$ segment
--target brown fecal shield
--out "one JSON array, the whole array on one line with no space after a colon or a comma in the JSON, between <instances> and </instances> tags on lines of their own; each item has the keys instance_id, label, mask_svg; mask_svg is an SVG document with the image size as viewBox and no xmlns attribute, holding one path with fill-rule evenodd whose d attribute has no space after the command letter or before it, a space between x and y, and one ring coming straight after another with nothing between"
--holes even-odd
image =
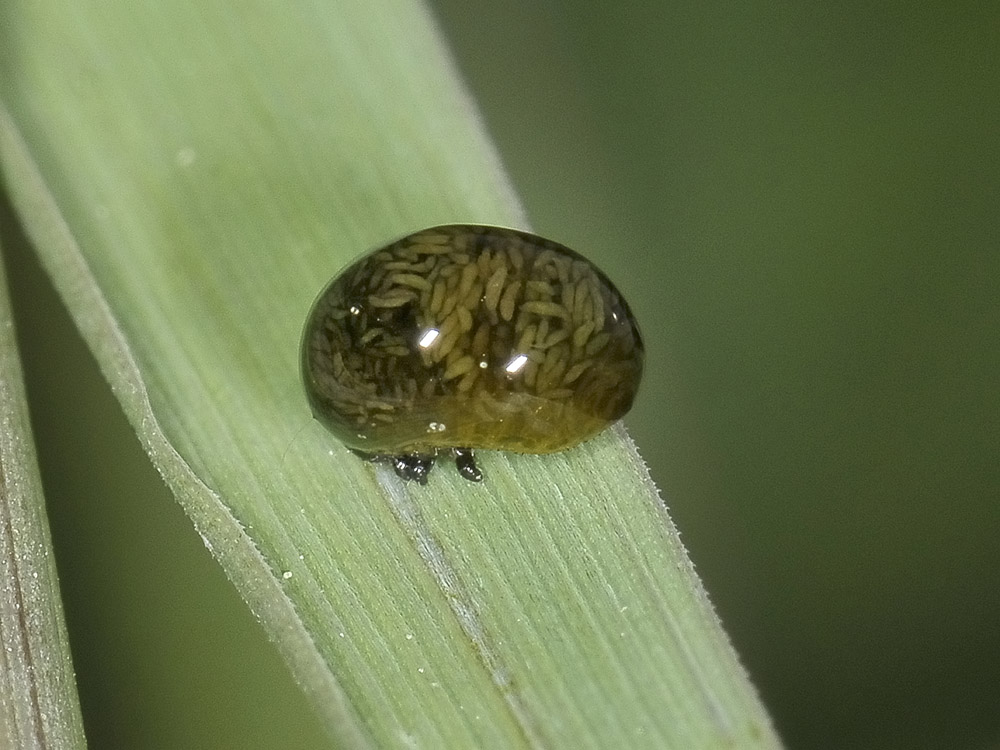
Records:
<instances>
[{"instance_id":1,"label":"brown fecal shield","mask_svg":"<svg viewBox=\"0 0 1000 750\"><path fill-rule=\"evenodd\" d=\"M340 273L317 298L306 324L302 348L302 371L314 416L350 448L375 455L434 454L445 448L478 448L541 454L563 450L586 440L624 415L631 407L643 370L644 349L639 330L626 302L605 275L579 254L557 243L517 230L471 225L447 225L420 231L364 256Z\"/></svg>"}]
</instances>

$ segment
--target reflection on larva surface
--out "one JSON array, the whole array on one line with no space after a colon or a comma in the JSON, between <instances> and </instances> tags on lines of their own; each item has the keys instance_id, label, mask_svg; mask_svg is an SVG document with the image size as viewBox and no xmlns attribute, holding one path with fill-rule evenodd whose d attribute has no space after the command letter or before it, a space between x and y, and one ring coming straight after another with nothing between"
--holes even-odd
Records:
<instances>
[{"instance_id":1,"label":"reflection on larva surface","mask_svg":"<svg viewBox=\"0 0 1000 750\"><path fill-rule=\"evenodd\" d=\"M447 225L416 232L367 255L341 272L318 297L306 324L302 348L303 377L314 416L349 447L370 457L390 459L401 476L423 482L440 450L455 449L461 474L472 480L481 478L470 449L479 448L542 454L563 450L589 438L628 412L638 387L644 359L643 342L630 309L613 284L585 258L562 245L522 231L485 226Z\"/></svg>"}]
</instances>

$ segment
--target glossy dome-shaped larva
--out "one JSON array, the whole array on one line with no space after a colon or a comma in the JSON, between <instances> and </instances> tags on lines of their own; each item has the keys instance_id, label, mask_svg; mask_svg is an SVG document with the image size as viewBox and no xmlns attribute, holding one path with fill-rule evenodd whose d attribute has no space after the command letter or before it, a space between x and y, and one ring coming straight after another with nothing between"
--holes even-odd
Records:
<instances>
[{"instance_id":1,"label":"glossy dome-shaped larva","mask_svg":"<svg viewBox=\"0 0 1000 750\"><path fill-rule=\"evenodd\" d=\"M337 275L317 298L306 323L302 345L302 372L313 415L350 448L369 457L391 459L400 476L424 482L438 452L454 450L462 475L479 480L471 449L495 449L527 453L548 453L564 450L585 441L624 415L632 405L643 371L644 347L635 319L620 293L601 271L575 251L530 233L488 226L447 225L416 232L362 257Z\"/></svg>"}]
</instances>

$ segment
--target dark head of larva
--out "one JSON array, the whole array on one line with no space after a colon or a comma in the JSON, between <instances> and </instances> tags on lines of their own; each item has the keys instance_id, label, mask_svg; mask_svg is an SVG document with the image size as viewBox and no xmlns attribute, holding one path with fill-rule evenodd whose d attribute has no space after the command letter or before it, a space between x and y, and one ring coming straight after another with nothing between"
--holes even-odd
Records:
<instances>
[{"instance_id":1,"label":"dark head of larva","mask_svg":"<svg viewBox=\"0 0 1000 750\"><path fill-rule=\"evenodd\" d=\"M454 452L462 476L478 481L481 477L471 450L479 448L531 453L557 452L582 443L624 415L631 407L642 375L644 346L630 307L607 277L581 255L555 242L518 230L472 225L447 225L416 232L360 258L334 278L318 297L307 319L302 344L302 372L314 416L355 452L376 460L387 459L402 477L423 482L440 451Z\"/></svg>"}]
</instances>

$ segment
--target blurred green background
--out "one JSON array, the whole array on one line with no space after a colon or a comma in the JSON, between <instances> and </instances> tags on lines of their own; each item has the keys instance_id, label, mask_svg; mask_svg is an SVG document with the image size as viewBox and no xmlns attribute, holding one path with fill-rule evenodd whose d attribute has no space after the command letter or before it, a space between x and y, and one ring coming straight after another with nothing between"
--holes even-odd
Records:
<instances>
[{"instance_id":1,"label":"blurred green background","mask_svg":"<svg viewBox=\"0 0 1000 750\"><path fill-rule=\"evenodd\" d=\"M720 615L789 748L987 748L1000 744L1000 186L1000 6L987 3L748 3L435 0L435 9L537 230L587 254L608 271L629 298L647 336L648 377L629 423ZM5 220L9 267L88 736L94 748L295 748L323 746L322 736L279 661L158 479L37 266Z\"/></svg>"}]
</instances>

